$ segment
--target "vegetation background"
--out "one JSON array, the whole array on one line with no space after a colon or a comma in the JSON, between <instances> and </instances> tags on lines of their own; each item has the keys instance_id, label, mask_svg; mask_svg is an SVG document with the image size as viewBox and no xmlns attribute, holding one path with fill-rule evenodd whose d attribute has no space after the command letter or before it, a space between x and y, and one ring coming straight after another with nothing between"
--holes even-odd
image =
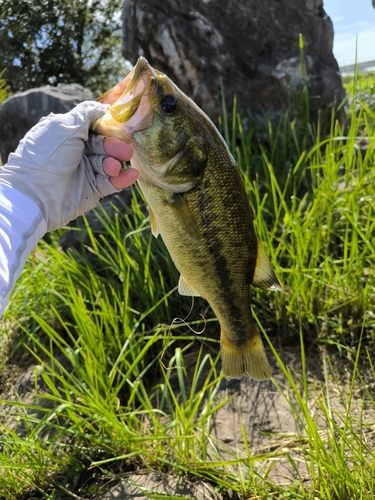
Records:
<instances>
[{"instance_id":1,"label":"vegetation background","mask_svg":"<svg viewBox=\"0 0 375 500\"><path fill-rule=\"evenodd\" d=\"M78 83L98 94L116 84L123 74L124 66L121 50L121 20L122 0L2 0L0 12L0 67L7 69L5 77L12 92L22 91L39 86Z\"/></svg>"},{"instance_id":2,"label":"vegetation background","mask_svg":"<svg viewBox=\"0 0 375 500\"><path fill-rule=\"evenodd\" d=\"M221 384L218 324L204 300L191 301L177 294L177 273L161 240L152 238L140 192L134 187L129 205L115 203L113 218L98 208L101 230L95 230L86 222L84 229L60 229L44 239L28 262L18 282L0 326L2 382L0 453L0 498L25 499L93 498L104 491L107 483L132 471L152 470L170 472L179 477L202 478L225 498L284 499L374 499L374 345L375 247L373 243L375 198L374 167L375 75L370 73L346 79L345 121L337 122L334 112L328 121L311 123L304 87L292 107L275 122L246 112L238 113L234 102L232 122L228 122L224 104L223 120L218 124L240 168L253 210L256 230L284 287L283 294L274 294L260 290L253 290L253 313L260 323L279 371L285 375L287 388L273 382L290 406L297 426L293 436L271 436L268 451L254 455L243 427L244 449L230 449L211 435L212 416L229 400L218 396ZM93 89L110 86L116 72L111 63L108 81L100 70L95 80L95 64L102 66L100 47L89 56L90 40L68 42L69 34L58 34L72 73L56 70L65 56L49 38L50 31L26 30L35 46L21 57L22 49L14 53L7 26L22 30L7 0L1 14L1 48L9 63L0 85L1 98L5 97L7 83L12 90L43 84L76 81ZM39 12L53 25L83 25L70 2L38 4L44 8ZM18 374L31 365L36 398L25 400L10 389ZM282 457L291 464L295 480L283 485L274 482L269 471ZM295 373L278 354L272 344L295 349L298 342L302 369ZM310 381L305 365L311 355L323 366L324 379ZM63 252L59 244L64 232L74 230L81 236L80 244ZM31 2L12 2L27 19L32 19ZM339 412L331 403L334 394L339 394L343 407ZM100 36L94 27L90 32L99 47ZM150 498L165 498L161 493L145 491ZM85 22L95 2L86 4ZM301 476L299 464L303 463L308 475ZM48 71L39 65L51 61ZM52 57L56 52L55 72Z\"/></svg>"}]
</instances>

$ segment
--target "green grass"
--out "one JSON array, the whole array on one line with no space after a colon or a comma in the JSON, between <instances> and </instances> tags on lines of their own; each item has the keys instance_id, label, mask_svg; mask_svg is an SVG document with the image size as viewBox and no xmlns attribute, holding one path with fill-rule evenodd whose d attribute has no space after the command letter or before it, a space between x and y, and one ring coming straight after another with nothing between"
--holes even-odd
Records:
<instances>
[{"instance_id":1,"label":"green grass","mask_svg":"<svg viewBox=\"0 0 375 500\"><path fill-rule=\"evenodd\" d=\"M375 91L375 71L370 71L360 74L356 74L354 78L351 76L343 76L343 82L349 96L356 94L357 99L369 101L368 100L374 97Z\"/></svg>"},{"instance_id":2,"label":"green grass","mask_svg":"<svg viewBox=\"0 0 375 500\"><path fill-rule=\"evenodd\" d=\"M179 278L161 240L153 238L135 189L131 207L117 207L113 219L98 211L103 228L94 232L87 224L87 236L78 250L60 251L59 230L40 243L34 258L29 260L13 294L2 323L3 364L27 352L32 357L39 398L25 404L16 398L7 409L3 403L0 443L0 496L6 499L38 498L59 499L69 492L91 499L104 482L96 477L109 478L138 468L171 471L174 475L204 478L221 492L234 498L337 500L374 498L374 424L375 404L371 390L375 374L372 359L374 352L375 246L373 242L375 198L374 167L374 106L362 97L373 91L373 75L364 75L347 84L350 101L347 121L341 125L332 117L328 136L316 125L284 113L277 124L234 111L232 124L223 119L221 129L242 170L253 209L256 228L284 288L281 294L253 290L253 308L277 364L287 381L283 386L275 376L274 385L287 401L299 430L292 436L270 436L270 450L255 454L243 425L243 448L234 450L210 434L213 416L232 396L222 397L217 322L205 301L179 297L176 287ZM324 377L320 383L310 380L305 352L316 346L323 354ZM286 349L299 343L302 369L294 374L273 347L280 341ZM277 485L272 478L272 468L281 460L289 462L296 480L287 486ZM345 383L338 374L339 365L345 365ZM366 137L368 148L362 152L358 142ZM300 463L307 470L307 478L301 475ZM340 407L332 403L339 394Z\"/></svg>"}]
</instances>

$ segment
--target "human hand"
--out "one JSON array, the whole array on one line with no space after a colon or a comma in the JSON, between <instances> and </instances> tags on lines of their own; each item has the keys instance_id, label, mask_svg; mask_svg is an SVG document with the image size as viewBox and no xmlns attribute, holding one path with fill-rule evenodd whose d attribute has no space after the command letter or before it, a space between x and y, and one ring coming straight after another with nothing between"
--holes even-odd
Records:
<instances>
[{"instance_id":1,"label":"human hand","mask_svg":"<svg viewBox=\"0 0 375 500\"><path fill-rule=\"evenodd\" d=\"M121 161L129 161L133 153L131 146L115 138L105 138L90 132L91 125L107 112L107 107L95 101L82 102L67 114L50 115L40 120L26 135L21 141L15 153L10 154L8 163L0 168L0 181L11 185L23 193L39 205L47 224L48 232L62 226L97 205L102 197L117 192L135 182L139 173L134 169L121 170Z\"/></svg>"}]
</instances>

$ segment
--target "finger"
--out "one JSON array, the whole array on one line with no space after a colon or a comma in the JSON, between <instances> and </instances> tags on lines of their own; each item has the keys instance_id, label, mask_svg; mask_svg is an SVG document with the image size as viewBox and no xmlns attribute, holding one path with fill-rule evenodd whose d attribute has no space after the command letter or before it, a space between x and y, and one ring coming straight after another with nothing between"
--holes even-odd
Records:
<instances>
[{"instance_id":1,"label":"finger","mask_svg":"<svg viewBox=\"0 0 375 500\"><path fill-rule=\"evenodd\" d=\"M129 169L123 170L119 173L119 175L114 177L110 177L109 179L112 185L117 189L123 189L127 187L128 187L136 181L138 177L138 172L136 169L130 168Z\"/></svg>"},{"instance_id":2,"label":"finger","mask_svg":"<svg viewBox=\"0 0 375 500\"><path fill-rule=\"evenodd\" d=\"M133 152L132 147L128 144L115 137L105 137L103 144L104 150L107 155L115 158L121 161L128 161L131 159Z\"/></svg>"},{"instance_id":3,"label":"finger","mask_svg":"<svg viewBox=\"0 0 375 500\"><path fill-rule=\"evenodd\" d=\"M121 170L122 166L120 162L114 158L110 157L106 157L103 161L103 169L105 173L109 176L118 176Z\"/></svg>"}]
</instances>

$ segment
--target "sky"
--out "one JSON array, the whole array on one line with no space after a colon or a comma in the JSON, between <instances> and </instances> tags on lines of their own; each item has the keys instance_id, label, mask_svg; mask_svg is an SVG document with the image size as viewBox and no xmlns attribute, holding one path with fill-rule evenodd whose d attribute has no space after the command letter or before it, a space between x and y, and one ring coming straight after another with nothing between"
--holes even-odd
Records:
<instances>
[{"instance_id":1,"label":"sky","mask_svg":"<svg viewBox=\"0 0 375 500\"><path fill-rule=\"evenodd\" d=\"M334 43L333 52L339 66L349 65L355 63L356 42L356 38L358 34L358 41L357 62L365 62L375 60L375 9L372 5L372 0L323 0L324 9L331 19L334 27Z\"/></svg>"}]
</instances>

